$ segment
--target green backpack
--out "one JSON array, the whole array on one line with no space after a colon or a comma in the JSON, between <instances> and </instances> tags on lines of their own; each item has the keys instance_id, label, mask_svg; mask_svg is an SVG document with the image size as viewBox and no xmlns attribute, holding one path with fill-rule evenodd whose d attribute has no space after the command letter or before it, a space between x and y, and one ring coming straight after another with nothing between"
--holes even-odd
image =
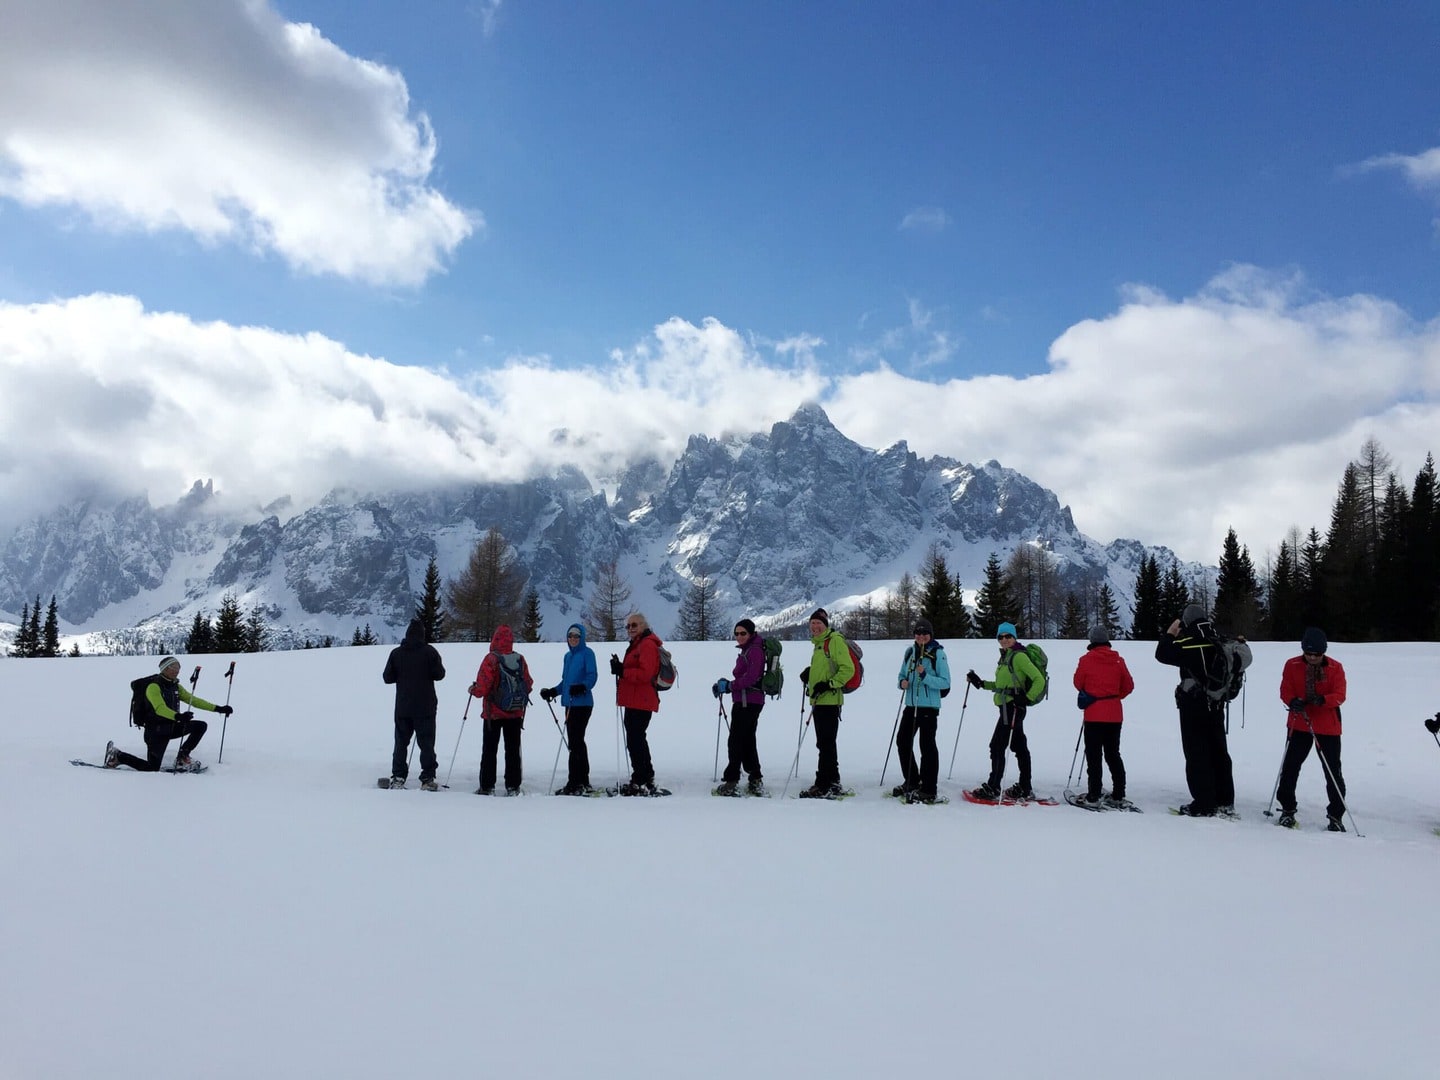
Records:
<instances>
[{"instance_id":1,"label":"green backpack","mask_svg":"<svg viewBox=\"0 0 1440 1080\"><path fill-rule=\"evenodd\" d=\"M1045 689L1040 699L1031 703L1032 707L1048 698L1050 683L1048 675L1048 658L1042 647L1033 642L1022 647L1027 657L1045 679ZM1011 674L1013 684L1015 676L1012 656L1007 661ZM1027 680L1025 687L1027 699L1029 698L1031 681Z\"/></svg>"},{"instance_id":2,"label":"green backpack","mask_svg":"<svg viewBox=\"0 0 1440 1080\"><path fill-rule=\"evenodd\" d=\"M784 675L779 658L782 652L782 643L777 637L762 637L761 642L764 658L764 670L758 686L767 697L778 698L782 695Z\"/></svg>"}]
</instances>

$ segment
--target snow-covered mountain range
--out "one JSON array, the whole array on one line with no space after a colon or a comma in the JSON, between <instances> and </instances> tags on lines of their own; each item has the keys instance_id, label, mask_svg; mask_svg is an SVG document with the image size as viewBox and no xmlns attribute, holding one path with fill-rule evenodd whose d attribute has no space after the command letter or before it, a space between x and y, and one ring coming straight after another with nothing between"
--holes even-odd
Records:
<instances>
[{"instance_id":1,"label":"snow-covered mountain range","mask_svg":"<svg viewBox=\"0 0 1440 1080\"><path fill-rule=\"evenodd\" d=\"M493 525L512 543L541 599L545 637L555 637L581 612L601 564L615 560L632 589L632 601L665 633L689 582L710 575L724 611L774 625L797 621L818 603L840 612L919 570L930 543L938 541L967 592L978 588L990 552L1004 558L1020 544L1039 544L1055 556L1067 587L1108 581L1126 619L1142 554L1174 555L1126 538L1103 545L1083 535L1055 494L993 460L978 467L942 457L920 458L902 442L878 452L858 445L836 429L820 407L809 405L767 432L714 438L696 434L673 465L641 460L608 484L588 479L579 465L532 481L402 493L332 492L317 505L297 508L285 498L264 508L235 507L204 481L173 505L154 507L145 495L91 499L58 508L16 529L0 546L1 637L8 636L23 605L55 594L63 631L84 636L86 651L125 651L178 643L198 610L213 614L227 592L245 608L262 607L281 645L329 634L345 639L367 622L383 641L397 638L411 614L432 554L446 579L459 572L478 538ZM1186 576L1213 574L1197 564L1180 564Z\"/></svg>"}]
</instances>

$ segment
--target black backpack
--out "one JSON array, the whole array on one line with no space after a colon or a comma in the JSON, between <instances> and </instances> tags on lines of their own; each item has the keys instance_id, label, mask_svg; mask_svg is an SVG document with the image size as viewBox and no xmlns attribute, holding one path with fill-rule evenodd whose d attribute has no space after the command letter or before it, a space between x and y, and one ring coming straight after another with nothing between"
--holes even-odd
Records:
<instances>
[{"instance_id":1,"label":"black backpack","mask_svg":"<svg viewBox=\"0 0 1440 1080\"><path fill-rule=\"evenodd\" d=\"M159 681L160 675L152 675L133 680L130 685L132 693L129 721L131 725L144 729L148 720L154 716L153 710L146 697L146 692L149 686Z\"/></svg>"}]
</instances>

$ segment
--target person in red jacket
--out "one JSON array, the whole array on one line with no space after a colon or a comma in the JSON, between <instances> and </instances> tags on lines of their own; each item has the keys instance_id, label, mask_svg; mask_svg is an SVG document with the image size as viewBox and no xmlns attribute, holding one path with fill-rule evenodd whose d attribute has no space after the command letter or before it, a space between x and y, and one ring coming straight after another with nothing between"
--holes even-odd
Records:
<instances>
[{"instance_id":1,"label":"person in red jacket","mask_svg":"<svg viewBox=\"0 0 1440 1080\"><path fill-rule=\"evenodd\" d=\"M478 795L493 795L496 780L498 745L503 734L505 746L505 786L507 795L519 795L522 779L521 737L524 716L533 682L524 657L513 651L513 633L508 625L502 624L493 632L489 651L482 661L474 681L469 688L470 695L482 699L483 740Z\"/></svg>"},{"instance_id":2,"label":"person in red jacket","mask_svg":"<svg viewBox=\"0 0 1440 1080\"><path fill-rule=\"evenodd\" d=\"M626 617L625 626L629 643L623 661L612 652L610 670L617 678L616 702L624 710L623 723L632 772L631 780L617 789L620 795L655 795L663 792L654 783L655 773L648 745L647 731L651 716L659 709L659 695L653 683L660 670L659 639L650 628L644 614L633 612Z\"/></svg>"},{"instance_id":3,"label":"person in red jacket","mask_svg":"<svg viewBox=\"0 0 1440 1080\"><path fill-rule=\"evenodd\" d=\"M1126 797L1126 773L1119 749L1123 716L1122 700L1133 692L1135 684L1123 657L1112 648L1107 630L1101 625L1089 629L1089 646L1077 665L1073 680L1078 693L1077 702L1083 710L1083 733L1088 776L1087 792L1080 799L1093 807L1102 803L1102 755L1111 772L1112 792L1103 801L1112 808L1125 809L1130 805Z\"/></svg>"},{"instance_id":4,"label":"person in red jacket","mask_svg":"<svg viewBox=\"0 0 1440 1080\"><path fill-rule=\"evenodd\" d=\"M1340 663L1326 655L1328 644L1326 636L1320 629L1311 627L1303 633L1301 643L1302 655L1290 658L1283 667L1279 696L1288 708L1287 726L1289 730L1277 791L1281 812L1277 825L1296 828L1296 787L1301 767L1314 744L1321 759L1326 781L1328 831L1343 832L1345 784L1341 770L1341 706L1346 698L1346 676Z\"/></svg>"}]
</instances>

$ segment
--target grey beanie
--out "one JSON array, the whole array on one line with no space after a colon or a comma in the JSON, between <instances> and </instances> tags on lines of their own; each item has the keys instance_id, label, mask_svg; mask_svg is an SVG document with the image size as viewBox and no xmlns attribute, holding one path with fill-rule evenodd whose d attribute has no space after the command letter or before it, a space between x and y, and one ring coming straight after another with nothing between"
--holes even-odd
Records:
<instances>
[{"instance_id":1,"label":"grey beanie","mask_svg":"<svg viewBox=\"0 0 1440 1080\"><path fill-rule=\"evenodd\" d=\"M158 671L163 672L172 665L178 668L180 667L180 662L175 656L166 656L160 661Z\"/></svg>"},{"instance_id":2,"label":"grey beanie","mask_svg":"<svg viewBox=\"0 0 1440 1080\"><path fill-rule=\"evenodd\" d=\"M1197 603L1191 603L1185 608L1181 619L1182 625L1189 626L1193 626L1200 622L1205 621L1208 616L1206 609L1201 605Z\"/></svg>"},{"instance_id":3,"label":"grey beanie","mask_svg":"<svg viewBox=\"0 0 1440 1080\"><path fill-rule=\"evenodd\" d=\"M1089 628L1088 635L1088 639L1091 645L1106 645L1110 644L1110 638L1106 628L1102 625L1096 625Z\"/></svg>"}]
</instances>

